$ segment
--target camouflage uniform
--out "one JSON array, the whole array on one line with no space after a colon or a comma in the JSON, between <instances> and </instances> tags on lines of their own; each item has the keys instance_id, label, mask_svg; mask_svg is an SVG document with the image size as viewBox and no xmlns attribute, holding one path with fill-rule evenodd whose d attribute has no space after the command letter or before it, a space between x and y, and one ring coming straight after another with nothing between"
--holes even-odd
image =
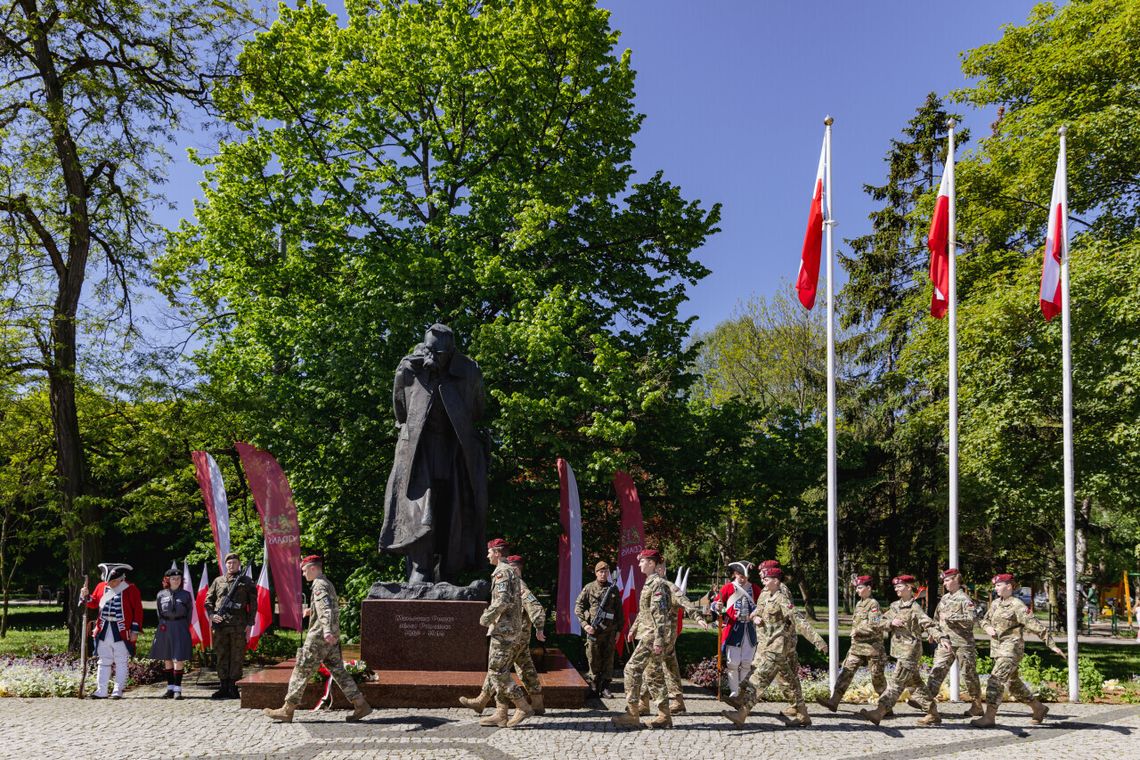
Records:
<instances>
[{"instance_id":1,"label":"camouflage uniform","mask_svg":"<svg viewBox=\"0 0 1140 760\"><path fill-rule=\"evenodd\" d=\"M245 630L255 622L258 606L256 585L250 577L240 572L219 576L211 584L204 603L208 621L212 626L212 642L215 653L218 677L225 683L233 683L242 678L243 659L247 643ZM221 616L222 622L212 623L213 614ZM231 596L229 590L236 584ZM226 601L225 609L220 607Z\"/></svg>"},{"instance_id":2,"label":"camouflage uniform","mask_svg":"<svg viewBox=\"0 0 1140 760\"><path fill-rule=\"evenodd\" d=\"M488 660L488 677L496 698L504 697L507 702L524 699L524 693L511 676L520 629L525 631L521 598L521 580L516 570L504 561L500 561L491 575L492 593L491 602L480 618L480 624L487 627L490 640Z\"/></svg>"},{"instance_id":3,"label":"camouflage uniform","mask_svg":"<svg viewBox=\"0 0 1140 760\"><path fill-rule=\"evenodd\" d=\"M312 595L309 610L309 626L303 646L298 650L296 664L291 675L285 702L292 705L299 704L309 680L322 664L326 666L345 697L354 702L361 694L353 678L345 670L339 639L339 604L334 585L321 573L312 582ZM329 644L324 638L328 633L338 638L337 643Z\"/></svg>"},{"instance_id":4,"label":"camouflage uniform","mask_svg":"<svg viewBox=\"0 0 1140 760\"><path fill-rule=\"evenodd\" d=\"M634 709L638 706L643 680L647 684L654 702L663 713L668 714L668 698L663 673L664 652L669 642L669 631L671 626L675 629L675 617L671 620L668 615L671 609L671 593L665 580L655 573L646 578L639 600L639 611L636 624L638 643L624 670L627 703ZM661 654L653 653L656 646L662 650Z\"/></svg>"},{"instance_id":5,"label":"camouflage uniform","mask_svg":"<svg viewBox=\"0 0 1140 760\"><path fill-rule=\"evenodd\" d=\"M798 674L799 670L799 665L797 649L797 639L794 635L785 642L786 649L785 653L792 671ZM777 672L776 681L779 685L786 701L792 704L796 704L796 692L782 673ZM781 581L779 588L779 594L790 604L794 605L794 600L789 588ZM808 638L801 625L797 620L797 631ZM799 618L803 625L814 632L805 619Z\"/></svg>"},{"instance_id":6,"label":"camouflage uniform","mask_svg":"<svg viewBox=\"0 0 1140 760\"><path fill-rule=\"evenodd\" d=\"M945 631L924 612L920 603L913 599L906 602L899 600L893 602L883 619L884 628L892 632L890 655L896 660L896 669L885 692L879 696L878 708L885 713L895 705L904 689L910 688L912 700L925 711L930 709L933 699L919 675L919 666L922 655L922 638L933 636L943 641L949 641ZM900 618L904 624L900 627L892 627L891 622Z\"/></svg>"},{"instance_id":7,"label":"camouflage uniform","mask_svg":"<svg viewBox=\"0 0 1140 760\"><path fill-rule=\"evenodd\" d=\"M1015 597L993 600L983 620L983 625L993 628L997 634L991 637L990 654L994 661L986 692L987 710L995 710L1002 700L1007 687L1012 698L1025 703L1036 702L1036 697L1020 679L1018 670L1020 661L1024 655L1024 630L1038 635L1049 648L1055 647L1055 642L1047 627L1030 613L1024 603Z\"/></svg>"},{"instance_id":8,"label":"camouflage uniform","mask_svg":"<svg viewBox=\"0 0 1140 760\"><path fill-rule=\"evenodd\" d=\"M757 601L755 614L761 618L758 624L758 644L754 669L741 690L741 705L746 712L759 700L762 693L779 674L783 676L788 686L790 701L806 715L798 673L788 652L795 650L797 631L818 648L825 646L824 642L796 609L793 603L780 591L774 593L763 591Z\"/></svg>"},{"instance_id":9,"label":"camouflage uniform","mask_svg":"<svg viewBox=\"0 0 1140 760\"><path fill-rule=\"evenodd\" d=\"M693 620L703 620L704 616L701 610L674 584L666 578L662 578L668 589L670 606L667 615L671 624L666 626L666 643L662 659L662 675L669 698L679 699L683 697L683 685L676 653L676 644L678 635L676 623L678 610L682 610ZM648 698L648 685L642 688L643 699ZM649 673L652 663L646 667L646 678L648 683Z\"/></svg>"},{"instance_id":10,"label":"camouflage uniform","mask_svg":"<svg viewBox=\"0 0 1140 760\"><path fill-rule=\"evenodd\" d=\"M609 588L605 609L600 612L605 616L603 627L591 636L587 636L586 649L590 680L595 692L599 694L610 686L612 679L616 639L620 633L624 623L621 594L613 583L601 584L596 580L584 586L576 601L575 608L575 615L584 631L586 625L592 625L594 620L598 618L600 605Z\"/></svg>"},{"instance_id":11,"label":"camouflage uniform","mask_svg":"<svg viewBox=\"0 0 1140 760\"><path fill-rule=\"evenodd\" d=\"M837 676L832 698L836 704L842 699L858 669L865 666L870 669L873 686L877 694L881 695L886 691L888 686L884 671L886 660L883 641L883 617L879 604L874 598L860 599L856 605L852 619L851 632L851 644L846 657Z\"/></svg>"},{"instance_id":12,"label":"camouflage uniform","mask_svg":"<svg viewBox=\"0 0 1140 760\"><path fill-rule=\"evenodd\" d=\"M532 699L543 692L530 649L530 635L531 627L522 624L519 629L511 661L526 691ZM532 627L537 631L543 630L545 625L545 611L538 599L520 577L519 584L523 610ZM510 705L504 695L500 694L496 696L496 703L501 706ZM489 674L484 683L484 691L491 692L492 687Z\"/></svg>"},{"instance_id":13,"label":"camouflage uniform","mask_svg":"<svg viewBox=\"0 0 1140 760\"><path fill-rule=\"evenodd\" d=\"M981 690L976 666L977 654L973 631L975 624L974 602L960 587L957 591L941 596L934 616L949 637L951 649L938 648L934 655L932 667L928 677L927 688L932 697L936 698L941 688L942 683L956 658L960 666L960 672L972 702L981 701Z\"/></svg>"}]
</instances>

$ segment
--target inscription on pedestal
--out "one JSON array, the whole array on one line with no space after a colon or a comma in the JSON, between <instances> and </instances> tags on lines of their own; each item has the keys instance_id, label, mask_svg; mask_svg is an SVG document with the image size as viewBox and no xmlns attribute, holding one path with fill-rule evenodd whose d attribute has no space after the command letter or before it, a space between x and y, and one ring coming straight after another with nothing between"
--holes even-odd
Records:
<instances>
[{"instance_id":1,"label":"inscription on pedestal","mask_svg":"<svg viewBox=\"0 0 1140 760\"><path fill-rule=\"evenodd\" d=\"M486 629L479 624L479 618L487 605L482 602L454 601L367 599L362 602L361 619L361 656L373 670L485 670L487 665L488 643Z\"/></svg>"}]
</instances>

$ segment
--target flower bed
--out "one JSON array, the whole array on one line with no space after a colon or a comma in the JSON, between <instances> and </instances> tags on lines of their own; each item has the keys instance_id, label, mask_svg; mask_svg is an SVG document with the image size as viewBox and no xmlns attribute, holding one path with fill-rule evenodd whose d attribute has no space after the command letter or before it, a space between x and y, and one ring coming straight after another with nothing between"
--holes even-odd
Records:
<instances>
[{"instance_id":1,"label":"flower bed","mask_svg":"<svg viewBox=\"0 0 1140 760\"><path fill-rule=\"evenodd\" d=\"M70 653L55 653L45 650L40 650L28 656L0 656L0 697L77 697L81 673L77 656ZM160 661L132 659L128 667L128 687L156 682L164 678L163 665ZM97 658L88 658L87 692L95 691Z\"/></svg>"}]
</instances>

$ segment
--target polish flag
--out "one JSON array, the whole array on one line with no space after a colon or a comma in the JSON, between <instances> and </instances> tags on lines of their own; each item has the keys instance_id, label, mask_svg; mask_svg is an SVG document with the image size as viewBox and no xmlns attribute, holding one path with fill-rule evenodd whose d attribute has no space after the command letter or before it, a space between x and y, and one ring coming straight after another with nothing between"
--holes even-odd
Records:
<instances>
[{"instance_id":1,"label":"polish flag","mask_svg":"<svg viewBox=\"0 0 1140 760\"><path fill-rule=\"evenodd\" d=\"M246 650L256 650L260 636L266 631L272 621L272 611L269 584L268 565L268 552L266 548L263 558L263 563L257 583L257 598L258 608L256 617L252 626Z\"/></svg>"},{"instance_id":2,"label":"polish flag","mask_svg":"<svg viewBox=\"0 0 1140 760\"><path fill-rule=\"evenodd\" d=\"M616 641L616 645L619 655L623 655L626 643L626 637L637 615L639 606L639 595L640 591L635 576L635 568L630 567L624 582L620 586L624 621L622 630Z\"/></svg>"},{"instance_id":3,"label":"polish flag","mask_svg":"<svg viewBox=\"0 0 1140 760\"><path fill-rule=\"evenodd\" d=\"M578 489L572 467L564 458L557 458L556 465L560 482L560 518L563 530L559 540L559 567L558 596L556 600L556 633L580 635L580 624L574 613L574 606L582 587L582 562L581 509Z\"/></svg>"},{"instance_id":4,"label":"polish flag","mask_svg":"<svg viewBox=\"0 0 1140 760\"><path fill-rule=\"evenodd\" d=\"M823 228L823 199L826 146L826 140L821 150L813 192L808 222L805 234L796 286L798 297L803 306L809 310L813 308L817 292L821 255Z\"/></svg>"},{"instance_id":5,"label":"polish flag","mask_svg":"<svg viewBox=\"0 0 1140 760\"><path fill-rule=\"evenodd\" d=\"M687 594L687 587L689 576L689 570L683 567L678 569L674 585L678 587L682 595ZM679 636L682 631L685 609L678 610L676 631Z\"/></svg>"},{"instance_id":6,"label":"polish flag","mask_svg":"<svg viewBox=\"0 0 1140 760\"><path fill-rule=\"evenodd\" d=\"M952 165L945 168L941 180L936 203L927 240L927 244L931 254L929 269L929 277L933 285L930 314L939 319L943 318L947 312L949 301L949 234L953 170ZM953 155L948 160L953 162Z\"/></svg>"},{"instance_id":7,"label":"polish flag","mask_svg":"<svg viewBox=\"0 0 1140 760\"><path fill-rule=\"evenodd\" d=\"M205 608L206 597L209 589L208 572L208 563L204 562L195 602L195 613L199 622L200 634L200 643L204 649L212 646L211 623Z\"/></svg>"},{"instance_id":8,"label":"polish flag","mask_svg":"<svg viewBox=\"0 0 1140 760\"><path fill-rule=\"evenodd\" d=\"M197 604L196 602L191 611L190 631L192 646L202 645L201 623L198 613ZM191 575L189 569L188 564L184 559L182 587L189 592L193 588Z\"/></svg>"},{"instance_id":9,"label":"polish flag","mask_svg":"<svg viewBox=\"0 0 1140 760\"><path fill-rule=\"evenodd\" d=\"M1046 320L1050 320L1062 311L1061 269L1063 258L1068 256L1068 245L1065 222L1067 215L1067 196L1065 184L1065 167L1063 157L1059 154L1049 211L1049 217L1040 290L1040 308Z\"/></svg>"}]
</instances>

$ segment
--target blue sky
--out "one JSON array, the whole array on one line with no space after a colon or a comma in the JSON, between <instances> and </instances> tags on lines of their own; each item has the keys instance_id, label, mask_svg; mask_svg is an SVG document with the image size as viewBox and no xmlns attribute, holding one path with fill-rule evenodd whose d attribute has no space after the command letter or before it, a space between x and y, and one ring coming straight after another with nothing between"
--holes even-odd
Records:
<instances>
[{"instance_id":1,"label":"blue sky","mask_svg":"<svg viewBox=\"0 0 1140 760\"><path fill-rule=\"evenodd\" d=\"M638 111L646 115L634 155L634 166L643 177L660 169L692 199L723 203L722 229L697 255L713 273L693 289L682 315L698 317L697 328L705 331L732 314L738 303L754 295L769 296L794 282L826 114L833 115L833 194L837 241L867 233L872 205L862 191L863 184L884 181L886 148L930 91L945 94L968 83L960 69L960 52L1000 38L1002 24L1024 24L1034 3L1021 0L961 0L951 5L911 0L835 0L811 2L748 0L601 0L612 11L611 26L621 31L620 47L632 49ZM200 174L181 157L187 146L211 147L197 139L179 147L168 193L178 208L169 221L191 214ZM986 133L994 114L960 109L976 137ZM341 0L329 4L343 16Z\"/></svg>"}]
</instances>

